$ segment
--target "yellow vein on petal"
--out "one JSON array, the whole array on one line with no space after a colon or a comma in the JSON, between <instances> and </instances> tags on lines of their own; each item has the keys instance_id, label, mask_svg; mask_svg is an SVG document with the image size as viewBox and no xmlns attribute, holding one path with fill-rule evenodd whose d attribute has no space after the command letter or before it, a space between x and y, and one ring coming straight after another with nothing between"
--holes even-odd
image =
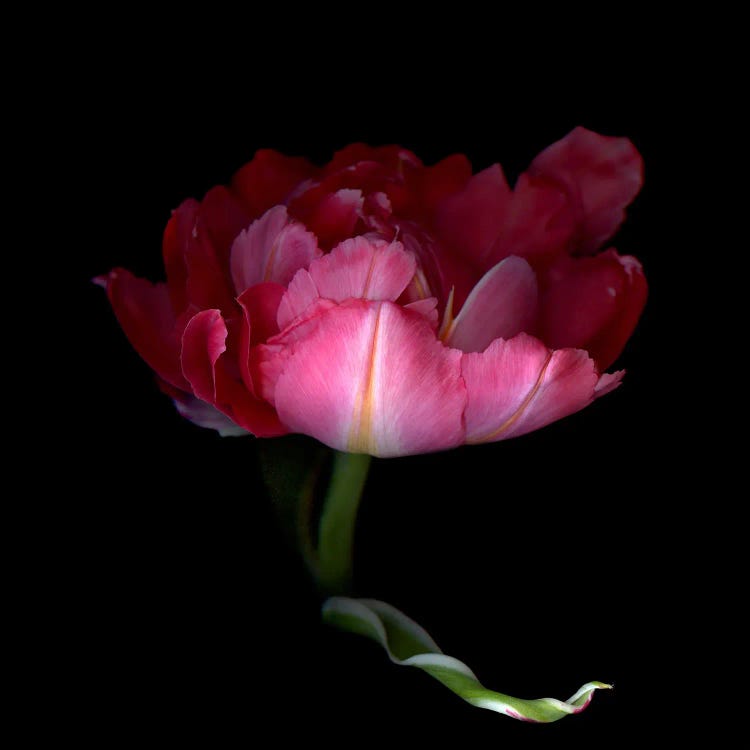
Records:
<instances>
[{"instance_id":1,"label":"yellow vein on petal","mask_svg":"<svg viewBox=\"0 0 750 750\"><path fill-rule=\"evenodd\" d=\"M492 432L479 438L475 438L467 440L467 444L477 444L492 441L512 426L520 417L529 405L541 386L547 369L552 358L552 352L549 352L535 383L518 408L508 419Z\"/></svg>"},{"instance_id":2,"label":"yellow vein on petal","mask_svg":"<svg viewBox=\"0 0 750 750\"><path fill-rule=\"evenodd\" d=\"M349 451L356 453L371 453L374 448L372 437L373 407L375 383L375 368L377 360L377 355L380 320L382 305L378 309L373 329L367 369L361 387L355 400L348 444Z\"/></svg>"},{"instance_id":3,"label":"yellow vein on petal","mask_svg":"<svg viewBox=\"0 0 750 750\"><path fill-rule=\"evenodd\" d=\"M373 252L370 262L367 274L362 293L362 298L367 300L369 292L369 287L371 282L371 278L374 270L376 256Z\"/></svg>"}]
</instances>

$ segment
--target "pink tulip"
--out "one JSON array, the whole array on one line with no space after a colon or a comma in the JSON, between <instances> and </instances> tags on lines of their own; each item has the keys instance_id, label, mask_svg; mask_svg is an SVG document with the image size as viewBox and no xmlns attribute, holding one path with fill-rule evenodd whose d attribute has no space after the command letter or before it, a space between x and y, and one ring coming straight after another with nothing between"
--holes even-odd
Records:
<instances>
[{"instance_id":1,"label":"pink tulip","mask_svg":"<svg viewBox=\"0 0 750 750\"><path fill-rule=\"evenodd\" d=\"M299 431L338 450L387 457L427 452L515 437L576 412L619 385L623 372L606 374L635 328L648 292L639 261L601 247L617 229L642 183L642 160L631 142L578 128L540 154L511 190L498 164L473 176L464 156L452 156L429 168L397 145L375 149L357 143L342 150L322 169L266 149L236 174L230 187L212 188L201 203L189 199L175 211L165 231L163 251L168 282L153 285L119 269L101 278L119 321L134 347L154 370L184 416L229 435L244 430L263 438Z\"/></svg>"}]
</instances>

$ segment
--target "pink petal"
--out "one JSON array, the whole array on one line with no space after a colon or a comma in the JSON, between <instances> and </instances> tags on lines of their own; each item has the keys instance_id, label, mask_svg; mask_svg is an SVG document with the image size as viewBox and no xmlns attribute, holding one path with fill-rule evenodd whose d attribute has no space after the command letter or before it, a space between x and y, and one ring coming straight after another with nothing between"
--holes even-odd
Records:
<instances>
[{"instance_id":1,"label":"pink petal","mask_svg":"<svg viewBox=\"0 0 750 750\"><path fill-rule=\"evenodd\" d=\"M435 220L440 239L444 241L477 267L485 268L487 256L502 228L506 206L511 197L511 193L499 164L495 164L472 177L460 192L445 199L438 207Z\"/></svg>"},{"instance_id":2,"label":"pink petal","mask_svg":"<svg viewBox=\"0 0 750 750\"><path fill-rule=\"evenodd\" d=\"M576 258L564 257L542 278L542 292L540 300L540 336L552 348L585 348L597 362L601 369L608 367L619 354L633 331L645 304L647 293L647 287L639 262L630 256L620 257L612 249L596 256Z\"/></svg>"},{"instance_id":3,"label":"pink petal","mask_svg":"<svg viewBox=\"0 0 750 750\"><path fill-rule=\"evenodd\" d=\"M415 272L416 264L414 257L404 251L400 242L369 241L361 236L343 241L328 254L313 262L310 267L310 274L321 296L339 302L349 298L395 301L405 289Z\"/></svg>"},{"instance_id":4,"label":"pink petal","mask_svg":"<svg viewBox=\"0 0 750 750\"><path fill-rule=\"evenodd\" d=\"M119 323L128 339L139 354L156 373L167 382L182 390L189 390L189 386L182 374L179 356L179 335L177 323L165 283L154 284L134 276L124 269L115 269L102 279L115 314Z\"/></svg>"},{"instance_id":5,"label":"pink petal","mask_svg":"<svg viewBox=\"0 0 750 750\"><path fill-rule=\"evenodd\" d=\"M571 349L550 351L539 340L525 334L520 334L511 340L496 339L484 353L464 354L462 362L462 373L467 387L468 401L465 416L468 443L492 442L525 434L579 410L592 402L599 379L594 363L584 351Z\"/></svg>"},{"instance_id":6,"label":"pink petal","mask_svg":"<svg viewBox=\"0 0 750 750\"><path fill-rule=\"evenodd\" d=\"M368 453L379 456L395 456L447 449L463 442L462 414L467 399L460 375L460 352L446 348L436 340L434 332L423 318L389 302L351 301L320 314L310 325L296 329L296 333L277 337L278 349L268 348L269 361L277 358L278 377L274 391L275 404L282 421L290 430L310 435L338 450Z\"/></svg>"},{"instance_id":7,"label":"pink petal","mask_svg":"<svg viewBox=\"0 0 750 750\"><path fill-rule=\"evenodd\" d=\"M302 269L293 278L279 304L277 321L279 329L284 329L296 318L307 310L320 296L316 285L308 270Z\"/></svg>"},{"instance_id":8,"label":"pink petal","mask_svg":"<svg viewBox=\"0 0 750 750\"><path fill-rule=\"evenodd\" d=\"M315 176L318 170L306 159L286 156L270 149L262 149L257 151L253 159L235 174L232 181L232 190L241 202L251 219L258 217L273 206L286 202L287 198L300 183Z\"/></svg>"},{"instance_id":9,"label":"pink petal","mask_svg":"<svg viewBox=\"0 0 750 750\"><path fill-rule=\"evenodd\" d=\"M291 355L294 342L308 335L315 327L321 315L337 306L335 302L317 297L303 313L295 317L293 321L286 325L278 335L271 338L267 344L253 347L250 351L249 368L252 381L255 385L255 392L272 405L275 401L274 390L284 364ZM298 277L304 274L300 270ZM282 315L280 310L278 317Z\"/></svg>"},{"instance_id":10,"label":"pink petal","mask_svg":"<svg viewBox=\"0 0 750 750\"><path fill-rule=\"evenodd\" d=\"M643 164L639 153L629 139L603 136L578 126L566 136L543 151L530 165L529 174L555 180L563 187L577 207L578 212L580 252L585 253L594 252L614 233L624 219L626 206L631 202L640 189L643 179Z\"/></svg>"},{"instance_id":11,"label":"pink petal","mask_svg":"<svg viewBox=\"0 0 750 750\"><path fill-rule=\"evenodd\" d=\"M285 206L276 206L267 212L236 238L231 250L230 268L235 289L239 295L250 287L260 283L270 281L285 285L289 283L298 269L307 267L315 256L320 255L316 238L299 223L290 221Z\"/></svg>"},{"instance_id":12,"label":"pink petal","mask_svg":"<svg viewBox=\"0 0 750 750\"><path fill-rule=\"evenodd\" d=\"M416 266L414 257L404 251L400 243L388 243L379 240L371 241L363 237L357 237L342 242L328 254L313 261L308 272L303 270L295 276L279 308L279 327L283 328L296 317L304 312L314 300L320 297L339 302L352 298L395 301L402 293L414 275Z\"/></svg>"},{"instance_id":13,"label":"pink petal","mask_svg":"<svg viewBox=\"0 0 750 750\"><path fill-rule=\"evenodd\" d=\"M537 310L537 283L535 273L524 259L512 256L502 261L489 271L474 288L443 338L445 344L469 353L482 351L497 338L511 338L521 331L530 331L535 321Z\"/></svg>"},{"instance_id":14,"label":"pink petal","mask_svg":"<svg viewBox=\"0 0 750 750\"><path fill-rule=\"evenodd\" d=\"M600 376L595 388L595 398L598 398L609 393L618 388L626 371L624 370L620 370L613 373L605 373Z\"/></svg>"},{"instance_id":15,"label":"pink petal","mask_svg":"<svg viewBox=\"0 0 750 750\"><path fill-rule=\"evenodd\" d=\"M183 333L181 361L184 375L196 396L212 404L216 402L215 365L220 356L226 349L227 328L218 309L200 311L189 321Z\"/></svg>"}]
</instances>

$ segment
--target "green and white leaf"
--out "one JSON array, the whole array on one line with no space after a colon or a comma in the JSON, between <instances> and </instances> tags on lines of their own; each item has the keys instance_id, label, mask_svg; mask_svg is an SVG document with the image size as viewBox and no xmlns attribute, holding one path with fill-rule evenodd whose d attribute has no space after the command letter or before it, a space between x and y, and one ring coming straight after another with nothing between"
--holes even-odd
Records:
<instances>
[{"instance_id":1,"label":"green and white leaf","mask_svg":"<svg viewBox=\"0 0 750 750\"><path fill-rule=\"evenodd\" d=\"M595 690L612 688L602 682L589 682L584 685L566 701L549 698L522 700L485 688L467 665L455 658L444 654L427 632L419 625L397 609L384 602L371 599L355 599L337 596L329 598L323 605L322 613L324 621L343 630L366 636L379 643L386 651L391 661L398 665L417 667L428 673L470 704L504 714L513 718L533 722L552 722L581 711L589 704Z\"/></svg>"}]
</instances>

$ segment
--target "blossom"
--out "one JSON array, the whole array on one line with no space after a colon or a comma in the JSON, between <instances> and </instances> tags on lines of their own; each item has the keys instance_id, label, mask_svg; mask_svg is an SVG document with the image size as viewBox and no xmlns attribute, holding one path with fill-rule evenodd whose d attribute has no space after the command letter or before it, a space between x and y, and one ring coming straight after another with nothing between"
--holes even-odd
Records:
<instances>
[{"instance_id":1,"label":"blossom","mask_svg":"<svg viewBox=\"0 0 750 750\"><path fill-rule=\"evenodd\" d=\"M578 128L537 156L512 189L498 164L473 175L469 161L459 154L427 167L412 153L397 146L373 148L358 143L341 150L324 168L265 149L235 175L229 186L212 188L201 202L186 200L172 215L162 240L167 283L152 284L119 268L100 278L123 330L185 417L226 434L246 431L262 438L303 432L338 450L386 457L449 449L462 444L490 442L521 435L579 410L619 385L623 372L608 373L634 329L646 300L646 283L638 260L605 247L642 184L642 161L628 139L607 137Z\"/></svg>"}]
</instances>

